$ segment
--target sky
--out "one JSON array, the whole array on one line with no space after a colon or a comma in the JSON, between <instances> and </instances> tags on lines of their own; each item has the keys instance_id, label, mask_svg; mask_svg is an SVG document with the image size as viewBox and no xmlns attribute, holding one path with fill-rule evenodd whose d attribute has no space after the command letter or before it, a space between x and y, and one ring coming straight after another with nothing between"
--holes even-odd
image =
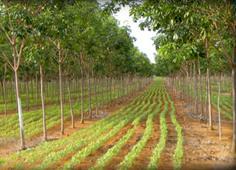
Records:
<instances>
[{"instance_id":1,"label":"sky","mask_svg":"<svg viewBox=\"0 0 236 170\"><path fill-rule=\"evenodd\" d=\"M130 28L131 32L131 36L136 38L136 40L134 43L134 44L141 52L145 53L152 63L156 62L155 61L155 55L156 51L155 46L152 39L156 34L156 33L147 29L143 30L143 31L139 28L139 24L138 22L136 23L133 21L132 16L129 16L129 12L130 8L129 6L124 6L126 7L122 7L120 11L115 14L113 14L115 18L119 21L120 26L127 26Z\"/></svg>"},{"instance_id":2,"label":"sky","mask_svg":"<svg viewBox=\"0 0 236 170\"><path fill-rule=\"evenodd\" d=\"M147 29L146 28L143 32L139 27L139 22L135 23L132 18L129 14L130 7L128 6L124 6L126 7L121 7L120 11L113 15L119 22L120 26L127 26L130 28L132 37L135 37L136 41L135 40L134 44L141 52L145 53L152 63L156 62L155 61L155 57L156 49L153 43L152 37L153 38L156 34L156 33ZM101 4L103 4L109 1L110 0L96 0Z\"/></svg>"}]
</instances>

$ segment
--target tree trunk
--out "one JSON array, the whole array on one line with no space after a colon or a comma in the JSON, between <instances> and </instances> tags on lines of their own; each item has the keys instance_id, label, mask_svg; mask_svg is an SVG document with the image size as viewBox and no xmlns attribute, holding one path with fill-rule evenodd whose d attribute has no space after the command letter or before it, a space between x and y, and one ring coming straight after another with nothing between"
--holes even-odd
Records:
<instances>
[{"instance_id":1,"label":"tree trunk","mask_svg":"<svg viewBox=\"0 0 236 170\"><path fill-rule=\"evenodd\" d=\"M26 82L26 101L27 111L29 111L29 81L27 77Z\"/></svg>"},{"instance_id":2,"label":"tree trunk","mask_svg":"<svg viewBox=\"0 0 236 170\"><path fill-rule=\"evenodd\" d=\"M35 85L36 83L35 89L36 87L35 91L36 95L35 93L36 104L38 104L38 79L37 74L36 72L35 79Z\"/></svg>"},{"instance_id":3,"label":"tree trunk","mask_svg":"<svg viewBox=\"0 0 236 170\"><path fill-rule=\"evenodd\" d=\"M101 93L101 100L102 98L101 103L104 103L105 99L104 92L104 79L102 78L100 79L101 83L101 89L100 87Z\"/></svg>"},{"instance_id":4,"label":"tree trunk","mask_svg":"<svg viewBox=\"0 0 236 170\"><path fill-rule=\"evenodd\" d=\"M13 79L11 82L11 89L10 92L11 90L10 98L12 103L14 100L14 96L17 97L15 96L16 92L14 85L15 87L15 83Z\"/></svg>"},{"instance_id":5,"label":"tree trunk","mask_svg":"<svg viewBox=\"0 0 236 170\"><path fill-rule=\"evenodd\" d=\"M208 48L209 50L208 42L208 38L207 40L206 38L205 43L206 57L208 61L207 72L207 90L208 94L207 92L208 98L207 96L208 102L208 107L209 123L209 129L213 130L211 129L213 129L212 118L212 114L211 99L211 89L210 85L211 87L210 80L210 76L209 61L209 53Z\"/></svg>"},{"instance_id":6,"label":"tree trunk","mask_svg":"<svg viewBox=\"0 0 236 170\"><path fill-rule=\"evenodd\" d=\"M109 96L110 98L109 91L109 79L110 78L106 77L106 90L107 102L109 101Z\"/></svg>"},{"instance_id":7,"label":"tree trunk","mask_svg":"<svg viewBox=\"0 0 236 170\"><path fill-rule=\"evenodd\" d=\"M194 87L195 91L194 89L195 93L195 104L194 102L195 106L195 111L197 115L199 113L198 104L198 81L197 66L197 62L195 62L194 65L194 78L195 76L194 81Z\"/></svg>"},{"instance_id":8,"label":"tree trunk","mask_svg":"<svg viewBox=\"0 0 236 170\"><path fill-rule=\"evenodd\" d=\"M34 82L31 78L30 83L30 101L32 98L33 103L32 101L32 104L35 105L33 98L34 100L34 91L33 90L34 86Z\"/></svg>"},{"instance_id":9,"label":"tree trunk","mask_svg":"<svg viewBox=\"0 0 236 170\"><path fill-rule=\"evenodd\" d=\"M112 80L113 82L112 77L110 77L110 86L109 90L110 96L110 102L112 99L112 84L113 86L112 82Z\"/></svg>"},{"instance_id":10,"label":"tree trunk","mask_svg":"<svg viewBox=\"0 0 236 170\"><path fill-rule=\"evenodd\" d=\"M98 97L97 90L97 86L98 82L97 84L97 79L98 78L94 77L94 86L95 100L96 114L97 116L98 114Z\"/></svg>"},{"instance_id":11,"label":"tree trunk","mask_svg":"<svg viewBox=\"0 0 236 170\"><path fill-rule=\"evenodd\" d=\"M202 84L202 80L201 69L199 57L198 58L198 68L199 82L199 87L200 85L199 90L200 92L198 93L200 94L199 97L201 113L200 113L202 117L203 113L203 93L202 88L203 90Z\"/></svg>"},{"instance_id":12,"label":"tree trunk","mask_svg":"<svg viewBox=\"0 0 236 170\"><path fill-rule=\"evenodd\" d=\"M84 121L84 112L83 108L84 98L84 80L83 75L82 73L81 82L81 122L83 125Z\"/></svg>"},{"instance_id":13,"label":"tree trunk","mask_svg":"<svg viewBox=\"0 0 236 170\"><path fill-rule=\"evenodd\" d=\"M206 93L205 101L203 102L205 102L204 111L204 112L207 117L208 112L207 114L208 108L208 92L207 88L208 90L207 83L207 76L205 75L204 79L205 83L204 81L204 86Z\"/></svg>"},{"instance_id":14,"label":"tree trunk","mask_svg":"<svg viewBox=\"0 0 236 170\"><path fill-rule=\"evenodd\" d=\"M69 100L70 110L71 120L71 124L72 128L75 128L74 121L74 115L72 103L71 96L70 83L68 79L68 92Z\"/></svg>"},{"instance_id":15,"label":"tree trunk","mask_svg":"<svg viewBox=\"0 0 236 170\"><path fill-rule=\"evenodd\" d=\"M83 65L83 57L81 52L80 55L80 64L81 78L81 122L83 125L84 121L84 109L83 111L84 107L83 109L84 99L84 80Z\"/></svg>"},{"instance_id":16,"label":"tree trunk","mask_svg":"<svg viewBox=\"0 0 236 170\"><path fill-rule=\"evenodd\" d=\"M59 89L60 101L60 105L61 119L61 135L65 134L64 133L64 120L63 105L63 98L62 94L63 96L62 91L62 78L61 67L61 63L59 63Z\"/></svg>"},{"instance_id":17,"label":"tree trunk","mask_svg":"<svg viewBox=\"0 0 236 170\"><path fill-rule=\"evenodd\" d=\"M2 86L3 90L3 94L4 106L4 113L6 117L7 114L7 109L6 94L6 76L7 66L8 65L4 64L4 73Z\"/></svg>"},{"instance_id":18,"label":"tree trunk","mask_svg":"<svg viewBox=\"0 0 236 170\"><path fill-rule=\"evenodd\" d=\"M59 91L60 101L60 105L61 121L61 135L65 134L64 133L64 117L63 104L63 100L62 85L62 72L61 68L62 56L61 57L62 53L61 55L60 43L58 43L58 48L59 56L58 56L59 58L58 63L59 79Z\"/></svg>"},{"instance_id":19,"label":"tree trunk","mask_svg":"<svg viewBox=\"0 0 236 170\"><path fill-rule=\"evenodd\" d=\"M218 124L219 136L220 141L222 137L221 120L221 113L220 104L221 90L221 73L220 75L220 79L218 83L218 98L217 102L218 114Z\"/></svg>"},{"instance_id":20,"label":"tree trunk","mask_svg":"<svg viewBox=\"0 0 236 170\"><path fill-rule=\"evenodd\" d=\"M232 152L235 153L236 151L236 93L235 95L236 91L236 41L234 38L234 50L232 60L233 60L232 75L232 93L233 109L233 131ZM234 28L235 36L236 38L236 28Z\"/></svg>"},{"instance_id":21,"label":"tree trunk","mask_svg":"<svg viewBox=\"0 0 236 170\"><path fill-rule=\"evenodd\" d=\"M89 110L89 115L90 119L92 119L92 115L91 102L91 86L90 73L88 73L88 94L89 104L89 108L88 112Z\"/></svg>"},{"instance_id":22,"label":"tree trunk","mask_svg":"<svg viewBox=\"0 0 236 170\"><path fill-rule=\"evenodd\" d=\"M21 145L21 149L25 149L25 145L24 132L23 117L22 110L21 102L19 94L19 89L18 78L18 74L17 70L14 70L15 82L16 98L18 111L19 125L20 135Z\"/></svg>"},{"instance_id":23,"label":"tree trunk","mask_svg":"<svg viewBox=\"0 0 236 170\"><path fill-rule=\"evenodd\" d=\"M44 91L44 78L42 65L40 65L40 87L41 101L42 109L43 125L43 140L46 141L47 139L47 135L46 120L45 106Z\"/></svg>"},{"instance_id":24,"label":"tree trunk","mask_svg":"<svg viewBox=\"0 0 236 170\"><path fill-rule=\"evenodd\" d=\"M124 80L124 76L122 75L121 83L122 89L122 96L126 95L125 94L125 87ZM141 85L142 87L142 82Z\"/></svg>"}]
</instances>

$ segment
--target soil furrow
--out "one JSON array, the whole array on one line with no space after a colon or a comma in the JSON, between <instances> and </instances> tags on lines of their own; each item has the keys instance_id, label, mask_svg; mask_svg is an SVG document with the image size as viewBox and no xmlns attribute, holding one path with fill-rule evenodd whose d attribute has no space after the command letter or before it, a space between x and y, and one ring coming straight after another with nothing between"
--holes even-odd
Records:
<instances>
[{"instance_id":1,"label":"soil furrow","mask_svg":"<svg viewBox=\"0 0 236 170\"><path fill-rule=\"evenodd\" d=\"M168 130L168 134L167 136L165 149L163 151L160 158L158 169L172 170L173 169L173 165L172 160L173 156L177 141L177 138L175 128L171 121L169 113L170 111L171 110L169 109L166 115L166 122ZM169 107L170 108L170 104Z\"/></svg>"},{"instance_id":2,"label":"soil furrow","mask_svg":"<svg viewBox=\"0 0 236 170\"><path fill-rule=\"evenodd\" d=\"M118 155L116 155L104 169L111 170L117 169L116 168L118 164L119 166L119 164L124 158L132 148L142 137L145 127L145 123L143 120L141 124L136 127L135 128L135 132L134 134L128 141L121 149Z\"/></svg>"},{"instance_id":3,"label":"soil furrow","mask_svg":"<svg viewBox=\"0 0 236 170\"><path fill-rule=\"evenodd\" d=\"M110 139L102 146L93 153L91 154L75 168L76 169L80 170L89 169L89 168L94 166L98 158L105 154L107 150L114 146L122 137L123 136L126 134L129 129L133 128L134 127L130 124L120 130L119 133Z\"/></svg>"},{"instance_id":4,"label":"soil furrow","mask_svg":"<svg viewBox=\"0 0 236 170\"><path fill-rule=\"evenodd\" d=\"M146 169L149 163L152 152L155 147L158 140L159 140L160 132L159 128L160 128L159 124L159 120L160 112L155 116L153 123L153 131L152 135L145 146L142 151L136 159L134 163L134 164L131 169L133 170L142 169Z\"/></svg>"},{"instance_id":5,"label":"soil furrow","mask_svg":"<svg viewBox=\"0 0 236 170\"><path fill-rule=\"evenodd\" d=\"M176 96L172 94L172 97L175 104L176 110L176 116L178 120L181 124L183 128L184 140L184 157L183 162L182 169L187 170L195 170L202 169L206 170L221 169L235 169L236 165L235 163L236 161L233 157L229 152L231 146L231 142L232 138L231 137L232 131L231 126L227 123L222 123L222 140L219 140L218 133L218 129L214 129L213 131L209 130L207 124L199 121L200 120L193 119L188 116L186 116L189 111L188 108L184 107L186 101L180 99Z\"/></svg>"}]
</instances>

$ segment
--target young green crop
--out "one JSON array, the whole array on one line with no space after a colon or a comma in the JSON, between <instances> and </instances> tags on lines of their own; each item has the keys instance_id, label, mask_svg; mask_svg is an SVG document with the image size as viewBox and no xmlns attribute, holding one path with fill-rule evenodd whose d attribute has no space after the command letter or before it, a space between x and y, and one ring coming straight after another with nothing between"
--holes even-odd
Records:
<instances>
[{"instance_id":1,"label":"young green crop","mask_svg":"<svg viewBox=\"0 0 236 170\"><path fill-rule=\"evenodd\" d=\"M25 132L26 137L30 137L34 135L38 134L42 132L42 128L41 111L40 109L34 111L24 112L24 116ZM18 119L17 115L9 115L11 116L3 117L3 119L0 119L0 122L2 126L0 128L0 137L17 137L19 129L18 128ZM50 106L46 108L47 116L47 128L51 128L52 127L56 124L60 123L60 116L58 113L60 109L58 106ZM65 119L69 118L70 114L70 109L69 105L65 105L64 108ZM103 101L105 100L101 98L101 96L102 95L98 96L98 100L100 100L100 104L101 103L111 102L109 101ZM88 101L86 101L84 105L86 112L88 109ZM77 110L78 110L80 106L76 103L73 107ZM92 96L92 102L93 100L92 106L96 105L94 104L95 96Z\"/></svg>"},{"instance_id":2,"label":"young green crop","mask_svg":"<svg viewBox=\"0 0 236 170\"><path fill-rule=\"evenodd\" d=\"M148 113L148 118L146 122L146 128L143 135L141 139L132 149L125 157L123 161L119 164L118 169L129 169L132 165L135 159L139 154L142 150L151 136L151 135L153 131L153 118L157 112L158 113L160 111L162 103L161 102L160 95L158 101L160 101L158 105L153 109L145 111ZM154 104L156 103L152 101Z\"/></svg>"},{"instance_id":3,"label":"young green crop","mask_svg":"<svg viewBox=\"0 0 236 170\"><path fill-rule=\"evenodd\" d=\"M103 137L97 139L96 142L92 141L88 146L77 153L73 156L71 160L64 165L64 169L69 169L73 168L78 164L86 157L91 153L95 151L97 149L110 138L113 136L124 126L131 120L134 118L135 114L130 114L125 117L125 119L121 123L117 125L119 128L120 129L116 129L116 127L105 136L101 136ZM143 108L140 113L142 114L140 116L142 120L142 118L144 115L143 116L142 111L146 110L149 105L150 107L150 104L146 102L143 103L147 105L144 107ZM136 122L137 122L136 119L133 121ZM114 133L112 133L113 131L114 129ZM154 96L154 94L151 95ZM122 124L121 125L121 126L118 125Z\"/></svg>"},{"instance_id":4,"label":"young green crop","mask_svg":"<svg viewBox=\"0 0 236 170\"><path fill-rule=\"evenodd\" d=\"M174 169L178 170L182 168L181 167L184 151L183 146L183 141L182 128L180 124L178 122L175 115L175 107L173 101L171 101L169 94L168 97L168 101L171 105L171 110L170 114L171 120L173 124L175 127L175 128L177 135L177 142L175 150L173 156L173 165Z\"/></svg>"},{"instance_id":5,"label":"young green crop","mask_svg":"<svg viewBox=\"0 0 236 170\"><path fill-rule=\"evenodd\" d=\"M139 102L135 102L136 105L130 105L130 107L126 109L128 110L123 110L123 109L119 112L113 115L96 123L89 129L84 130L82 135L81 133L76 133L70 136L69 140L66 141L68 142L62 142L55 144L51 143L53 144L48 143L48 145L42 149L38 149L40 153L34 154L32 153L29 160L31 165L35 159L36 161L39 154L43 154L50 153L45 161L40 165L47 167L46 165L49 165L58 160L62 158L63 154L65 154L74 151L72 150L79 147L81 143L82 145L81 140L86 140L87 138L86 137L92 138L93 136L97 134L98 135L112 127L117 123L123 119L123 115L124 117L129 111L138 109L140 108L135 106L138 105L139 107ZM64 149L60 151L58 151L58 150L59 147ZM65 148L61 145L65 145L65 143L67 144ZM53 152L53 150L57 150L57 152ZM42 150L45 152L40 152ZM84 138L83 135L83 133L84 134Z\"/></svg>"},{"instance_id":6,"label":"young green crop","mask_svg":"<svg viewBox=\"0 0 236 170\"><path fill-rule=\"evenodd\" d=\"M100 134L105 131L109 131L107 130L112 127L124 119L127 115L127 114L131 114L135 116L137 116L136 112L140 113L148 107L148 106L144 105L146 100L153 97L154 95L153 91L150 90L154 88L151 85L150 89L137 98L127 106L124 107L115 113L97 122L91 126L85 129L82 129L68 137L57 141L47 142L43 143L35 148L30 150L26 150L13 155L4 160L8 163L11 159L12 164L9 165L12 167L17 167L21 164L22 167L22 163L26 165L28 167L32 166L37 160L38 163L38 157L42 157L41 158L45 157L45 162L42 163L42 167L47 167L53 164L49 163L47 166L47 159L49 160L53 160L52 163L57 161L61 159L60 156L57 156L57 152L62 154L65 153L70 150L70 146L75 146L78 142L79 144L82 139L88 138L89 136L93 136L94 133L99 134ZM13 161L17 159L17 162Z\"/></svg>"},{"instance_id":7,"label":"young green crop","mask_svg":"<svg viewBox=\"0 0 236 170\"><path fill-rule=\"evenodd\" d=\"M165 101L164 105L164 109L160 114L160 129L161 133L160 134L160 138L158 143L153 150L148 167L148 169L153 170L151 169L156 169L158 168L158 164L159 162L160 156L165 147L166 143L166 139L167 137L168 131L166 123L166 119L165 117L168 110L168 104L165 99L164 101Z\"/></svg>"},{"instance_id":8,"label":"young green crop","mask_svg":"<svg viewBox=\"0 0 236 170\"><path fill-rule=\"evenodd\" d=\"M110 149L100 158L97 161L95 166L89 169L92 170L103 169L114 156L118 154L120 150L130 138L131 138L135 131L135 128L131 128L133 129L129 129L127 133Z\"/></svg>"},{"instance_id":9,"label":"young green crop","mask_svg":"<svg viewBox=\"0 0 236 170\"><path fill-rule=\"evenodd\" d=\"M114 156L118 154L122 146L126 145L125 144L128 140L133 134L135 130L135 128L133 128L129 130L114 146L105 153L102 157L98 159L95 166L90 169L103 169ZM141 117L137 117L133 122L133 124L136 126L134 127L138 126ZM152 106L149 107L153 108L154 107L153 103ZM160 105L159 103L158 108L160 108L161 103ZM148 111L144 112L147 113L147 112Z\"/></svg>"},{"instance_id":10,"label":"young green crop","mask_svg":"<svg viewBox=\"0 0 236 170\"><path fill-rule=\"evenodd\" d=\"M76 140L72 142L74 143L68 144L67 143L67 147L64 149L60 151L50 153L44 160L40 165L41 168L44 169L55 162L61 159L68 154L77 150L83 145L89 142L89 141L93 141L97 139L101 134L103 132L107 129L108 129L106 125L104 125L100 128L102 129L96 133L92 133L92 135L88 136L90 138L85 138L82 140L78 141ZM110 128L112 128L115 124L115 122L120 122L117 120L114 122L113 120L109 127ZM135 113L136 110L137 112L139 108L140 111L139 112L143 110L142 108L136 107L133 111ZM121 119L119 120L122 120L124 118L120 116Z\"/></svg>"}]
</instances>

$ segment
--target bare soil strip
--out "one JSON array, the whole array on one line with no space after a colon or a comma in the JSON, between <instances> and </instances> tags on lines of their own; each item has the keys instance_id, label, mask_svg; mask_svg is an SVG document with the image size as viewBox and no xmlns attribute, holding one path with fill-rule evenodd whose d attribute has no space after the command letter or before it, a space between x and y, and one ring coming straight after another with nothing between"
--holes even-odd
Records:
<instances>
[{"instance_id":1,"label":"bare soil strip","mask_svg":"<svg viewBox=\"0 0 236 170\"><path fill-rule=\"evenodd\" d=\"M86 158L86 159L79 164L75 169L79 169L83 170L85 169L89 169L89 168L94 166L98 158L102 156L102 155L106 153L106 151L115 145L126 133L126 132L130 129L134 127L130 124L128 125L119 131L120 132L113 137L114 138L109 139L106 143L93 153L87 157Z\"/></svg>"},{"instance_id":2,"label":"bare soil strip","mask_svg":"<svg viewBox=\"0 0 236 170\"><path fill-rule=\"evenodd\" d=\"M111 170L112 170L116 169L119 164L124 158L132 148L142 137L145 127L145 122L143 121L135 128L135 132L134 134L128 141L121 149L118 155L116 155L104 169Z\"/></svg>"},{"instance_id":3,"label":"bare soil strip","mask_svg":"<svg viewBox=\"0 0 236 170\"><path fill-rule=\"evenodd\" d=\"M166 114L166 121L168 130L168 134L167 136L165 149L163 151L160 158L159 163L158 169L172 170L173 169L173 165L172 160L173 156L177 141L177 137L174 125L172 124L169 113L170 111L170 106L169 109L167 113Z\"/></svg>"},{"instance_id":4,"label":"bare soil strip","mask_svg":"<svg viewBox=\"0 0 236 170\"><path fill-rule=\"evenodd\" d=\"M151 138L150 138L140 154L136 159L132 168L130 169L134 170L141 169L146 169L149 163L152 152L155 147L157 142L158 142L160 134L159 125L159 119L160 113L157 113L157 114L154 119L153 124L153 132Z\"/></svg>"},{"instance_id":5,"label":"bare soil strip","mask_svg":"<svg viewBox=\"0 0 236 170\"><path fill-rule=\"evenodd\" d=\"M78 165L79 166L74 168L77 169L87 169L89 168L89 164L91 163L89 159L93 159L93 157L96 157L95 153L98 153L99 155L99 152L109 148L109 145L111 145L111 142L115 142L120 139L115 137L114 137L110 139L105 145L100 148L94 153L89 156L87 160L87 158ZM63 167L64 164L71 159L74 155L75 153L76 155L77 151L74 151L74 152L68 155L61 160L56 163L57 164L51 165L53 166L49 168L51 169L58 169L59 167ZM126 126L119 131L116 135L120 137L121 136L127 131L128 131L129 128L131 128L131 125L128 125ZM87 145L79 149L80 150L86 147Z\"/></svg>"},{"instance_id":6,"label":"bare soil strip","mask_svg":"<svg viewBox=\"0 0 236 170\"><path fill-rule=\"evenodd\" d=\"M175 103L176 111L177 111L176 115L178 120L183 127L184 143L184 152L183 169L190 170L205 169L209 170L214 169L231 169L236 168L236 160L234 156L230 152L231 143L232 139L232 125L228 123L222 123L222 140L219 140L218 135L218 129L217 124L214 124L214 130L209 130L207 124L196 119L193 119L188 116L187 115L189 111L188 108L184 107L186 103L177 96L171 95Z\"/></svg>"}]
</instances>

